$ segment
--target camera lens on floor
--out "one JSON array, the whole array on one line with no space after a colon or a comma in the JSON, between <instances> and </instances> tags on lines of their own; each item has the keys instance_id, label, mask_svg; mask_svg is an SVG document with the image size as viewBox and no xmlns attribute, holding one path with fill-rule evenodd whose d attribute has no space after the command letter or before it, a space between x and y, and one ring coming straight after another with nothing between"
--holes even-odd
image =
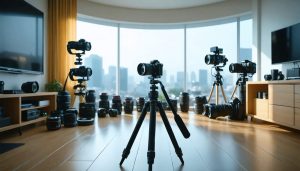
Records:
<instances>
[{"instance_id":1,"label":"camera lens on floor","mask_svg":"<svg viewBox=\"0 0 300 171\"><path fill-rule=\"evenodd\" d=\"M128 114L132 114L134 105L133 98L131 97L126 97L124 103L124 113Z\"/></svg>"},{"instance_id":2,"label":"camera lens on floor","mask_svg":"<svg viewBox=\"0 0 300 171\"><path fill-rule=\"evenodd\" d=\"M204 104L208 103L207 102L206 96L199 96L195 97L195 113L198 114L202 114L204 111Z\"/></svg>"},{"instance_id":3,"label":"camera lens on floor","mask_svg":"<svg viewBox=\"0 0 300 171\"><path fill-rule=\"evenodd\" d=\"M136 104L137 112L141 112L145 103L145 98L144 97L140 97L136 100Z\"/></svg>"},{"instance_id":4,"label":"camera lens on floor","mask_svg":"<svg viewBox=\"0 0 300 171\"><path fill-rule=\"evenodd\" d=\"M64 115L64 126L67 127L73 127L77 126L77 113L78 113L76 109L73 108L71 109L66 110L65 114Z\"/></svg>"},{"instance_id":5,"label":"camera lens on floor","mask_svg":"<svg viewBox=\"0 0 300 171\"><path fill-rule=\"evenodd\" d=\"M98 118L102 118L106 117L106 116L108 112L109 111L104 108L99 108L97 112L98 116Z\"/></svg>"},{"instance_id":6,"label":"camera lens on floor","mask_svg":"<svg viewBox=\"0 0 300 171\"><path fill-rule=\"evenodd\" d=\"M95 104L93 103L80 103L79 106L79 117L82 118L94 118L95 116L95 112L96 112L95 108Z\"/></svg>"},{"instance_id":7,"label":"camera lens on floor","mask_svg":"<svg viewBox=\"0 0 300 171\"><path fill-rule=\"evenodd\" d=\"M107 93L101 93L100 95L99 108L106 108L104 109L109 110L110 106L110 104L108 100L108 96Z\"/></svg>"},{"instance_id":8,"label":"camera lens on floor","mask_svg":"<svg viewBox=\"0 0 300 171\"><path fill-rule=\"evenodd\" d=\"M181 91L179 100L181 112L188 112L189 108L189 93L185 92L182 92Z\"/></svg>"},{"instance_id":9,"label":"camera lens on floor","mask_svg":"<svg viewBox=\"0 0 300 171\"><path fill-rule=\"evenodd\" d=\"M115 95L114 97L113 95L112 102L112 107L110 108L115 109L117 109L119 115L120 113L121 115L122 110L122 106L121 97L119 95Z\"/></svg>"},{"instance_id":10,"label":"camera lens on floor","mask_svg":"<svg viewBox=\"0 0 300 171\"><path fill-rule=\"evenodd\" d=\"M118 110L116 109L109 109L109 111L108 112L110 117L117 117L118 114Z\"/></svg>"}]
</instances>

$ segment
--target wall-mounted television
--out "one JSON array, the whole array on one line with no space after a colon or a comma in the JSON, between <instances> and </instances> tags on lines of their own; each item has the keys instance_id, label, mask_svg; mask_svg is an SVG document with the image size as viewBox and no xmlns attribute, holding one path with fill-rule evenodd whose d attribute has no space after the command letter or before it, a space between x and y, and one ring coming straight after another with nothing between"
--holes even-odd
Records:
<instances>
[{"instance_id":1,"label":"wall-mounted television","mask_svg":"<svg viewBox=\"0 0 300 171\"><path fill-rule=\"evenodd\" d=\"M18 73L23 73L42 74L44 71L44 63L43 65L44 57L44 17L43 12L36 8L31 5L23 0L1 0L0 3L0 71Z\"/></svg>"},{"instance_id":2,"label":"wall-mounted television","mask_svg":"<svg viewBox=\"0 0 300 171\"><path fill-rule=\"evenodd\" d=\"M300 23L294 25L274 31L271 34L272 48L271 46L272 52L272 64L275 64L289 62L300 62Z\"/></svg>"}]
</instances>

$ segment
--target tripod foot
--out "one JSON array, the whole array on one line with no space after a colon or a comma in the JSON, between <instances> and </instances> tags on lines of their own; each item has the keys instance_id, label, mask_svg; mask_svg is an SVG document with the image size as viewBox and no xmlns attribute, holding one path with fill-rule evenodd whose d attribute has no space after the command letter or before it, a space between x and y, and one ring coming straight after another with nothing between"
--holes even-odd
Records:
<instances>
[{"instance_id":1,"label":"tripod foot","mask_svg":"<svg viewBox=\"0 0 300 171\"><path fill-rule=\"evenodd\" d=\"M148 171L152 171L152 164L149 164L148 169Z\"/></svg>"},{"instance_id":2,"label":"tripod foot","mask_svg":"<svg viewBox=\"0 0 300 171\"><path fill-rule=\"evenodd\" d=\"M124 161L128 156L130 152L130 151L125 148L122 155L122 158L119 164L122 165Z\"/></svg>"}]
</instances>

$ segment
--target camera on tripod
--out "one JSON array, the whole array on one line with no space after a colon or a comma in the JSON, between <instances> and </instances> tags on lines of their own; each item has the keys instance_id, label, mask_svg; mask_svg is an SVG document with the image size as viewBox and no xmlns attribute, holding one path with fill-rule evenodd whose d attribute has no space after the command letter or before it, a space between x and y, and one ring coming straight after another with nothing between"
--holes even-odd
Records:
<instances>
[{"instance_id":1,"label":"camera on tripod","mask_svg":"<svg viewBox=\"0 0 300 171\"><path fill-rule=\"evenodd\" d=\"M85 76L88 81L88 79L92 74L92 69L88 67L82 66L78 67L80 68L71 68L69 74L70 79L73 81L77 81L74 77L74 76L78 77L82 77L85 78Z\"/></svg>"},{"instance_id":2,"label":"camera on tripod","mask_svg":"<svg viewBox=\"0 0 300 171\"><path fill-rule=\"evenodd\" d=\"M238 73L249 74L254 75L252 74L256 73L256 63L252 62L248 60L246 60L239 63L231 63L229 66L229 71L232 73Z\"/></svg>"},{"instance_id":3,"label":"camera on tripod","mask_svg":"<svg viewBox=\"0 0 300 171\"><path fill-rule=\"evenodd\" d=\"M68 75L72 81L78 81L78 84L73 87L74 90L75 88L75 95L79 95L84 96L86 87L83 83L84 81L88 81L90 76L92 75L92 69L88 67L82 66L81 66L77 68L71 68ZM81 55L85 54L85 51L90 51L91 49L91 43L89 42L87 42L83 39L78 40L80 41L69 41L67 47L67 52L68 50L69 54L76 55L76 61L73 63L76 65L81 65L82 63ZM80 78L75 78L73 77L78 77Z\"/></svg>"},{"instance_id":4,"label":"camera on tripod","mask_svg":"<svg viewBox=\"0 0 300 171\"><path fill-rule=\"evenodd\" d=\"M161 64L158 60L154 60L149 63L150 64L144 63L140 63L137 68L137 71L139 75L143 76L147 75L151 75L154 78L160 78L162 76L163 72L163 64Z\"/></svg>"},{"instance_id":5,"label":"camera on tripod","mask_svg":"<svg viewBox=\"0 0 300 171\"><path fill-rule=\"evenodd\" d=\"M223 53L223 49L222 48L218 48L218 46L215 46L210 48L210 52L212 52L215 54L209 54L205 56L205 62L207 65L211 65L209 64L216 66L222 63L223 63L223 66L222 67L226 65L226 62L229 60L224 56L226 55L219 55Z\"/></svg>"}]
</instances>

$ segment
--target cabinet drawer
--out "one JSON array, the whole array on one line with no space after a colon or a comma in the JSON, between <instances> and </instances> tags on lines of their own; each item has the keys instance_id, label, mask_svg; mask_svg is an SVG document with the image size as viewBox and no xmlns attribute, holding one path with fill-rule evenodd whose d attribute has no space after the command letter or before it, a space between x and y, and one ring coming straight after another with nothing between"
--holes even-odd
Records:
<instances>
[{"instance_id":1,"label":"cabinet drawer","mask_svg":"<svg viewBox=\"0 0 300 171\"><path fill-rule=\"evenodd\" d=\"M256 99L256 116L262 119L268 119L268 114L269 110L268 99Z\"/></svg>"},{"instance_id":2,"label":"cabinet drawer","mask_svg":"<svg viewBox=\"0 0 300 171\"><path fill-rule=\"evenodd\" d=\"M300 94L300 85L295 85L295 92L296 94Z\"/></svg>"},{"instance_id":3,"label":"cabinet drawer","mask_svg":"<svg viewBox=\"0 0 300 171\"><path fill-rule=\"evenodd\" d=\"M269 105L269 119L271 120L287 126L293 126L294 124L294 109L296 108L290 107L281 106L273 105Z\"/></svg>"},{"instance_id":4,"label":"cabinet drawer","mask_svg":"<svg viewBox=\"0 0 300 171\"><path fill-rule=\"evenodd\" d=\"M295 108L295 127L299 129L300 129L300 109L299 108Z\"/></svg>"},{"instance_id":5,"label":"cabinet drawer","mask_svg":"<svg viewBox=\"0 0 300 171\"><path fill-rule=\"evenodd\" d=\"M294 85L269 85L269 91L268 89L269 95L269 104L270 104L294 107Z\"/></svg>"}]
</instances>

